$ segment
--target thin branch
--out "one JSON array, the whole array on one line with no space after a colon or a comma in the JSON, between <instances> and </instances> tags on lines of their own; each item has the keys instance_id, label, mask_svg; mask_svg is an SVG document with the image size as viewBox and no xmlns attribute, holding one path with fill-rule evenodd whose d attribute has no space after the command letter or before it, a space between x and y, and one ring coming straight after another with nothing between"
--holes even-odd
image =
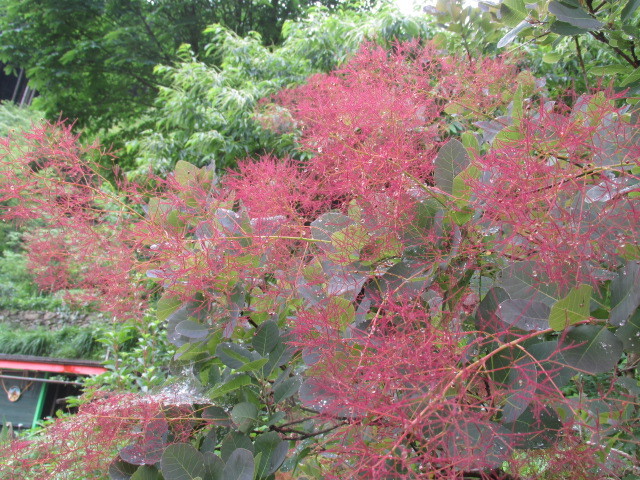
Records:
<instances>
[{"instance_id":1,"label":"thin branch","mask_svg":"<svg viewBox=\"0 0 640 480\"><path fill-rule=\"evenodd\" d=\"M579 41L578 36L574 36L573 38L576 46L576 49L579 63L581 67L585 84L585 88L588 90L590 89L585 65L580 44Z\"/></svg>"},{"instance_id":2,"label":"thin branch","mask_svg":"<svg viewBox=\"0 0 640 480\"><path fill-rule=\"evenodd\" d=\"M631 57L624 52L619 48L610 44L609 39L601 32L596 32L592 31L588 33L590 33L594 38L602 43L606 44L608 46L629 64L636 68L640 67L640 63L638 60Z\"/></svg>"},{"instance_id":3,"label":"thin branch","mask_svg":"<svg viewBox=\"0 0 640 480\"><path fill-rule=\"evenodd\" d=\"M347 424L346 420L331 427L311 433L301 434L303 435L295 436L283 437L283 440L292 441L299 441L321 435L332 431L346 424Z\"/></svg>"}]
</instances>

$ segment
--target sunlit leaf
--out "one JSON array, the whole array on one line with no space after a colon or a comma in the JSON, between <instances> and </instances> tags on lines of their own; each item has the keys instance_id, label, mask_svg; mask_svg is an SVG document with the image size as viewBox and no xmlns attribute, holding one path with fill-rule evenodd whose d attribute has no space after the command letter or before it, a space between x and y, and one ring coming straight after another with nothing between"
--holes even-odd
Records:
<instances>
[{"instance_id":1,"label":"sunlit leaf","mask_svg":"<svg viewBox=\"0 0 640 480\"><path fill-rule=\"evenodd\" d=\"M254 372L260 370L269 362L269 358L259 358L259 359L251 361L235 369L238 372Z\"/></svg>"},{"instance_id":2,"label":"sunlit leaf","mask_svg":"<svg viewBox=\"0 0 640 480\"><path fill-rule=\"evenodd\" d=\"M447 193L453 194L453 184L454 178L470 164L470 158L463 144L459 141L455 139L450 139L439 151L434 163L434 180L438 188Z\"/></svg>"},{"instance_id":3,"label":"sunlit leaf","mask_svg":"<svg viewBox=\"0 0 640 480\"><path fill-rule=\"evenodd\" d=\"M508 26L512 27L520 23L528 16L528 12L524 0L503 0L500 4L500 10L501 20Z\"/></svg>"},{"instance_id":4,"label":"sunlit leaf","mask_svg":"<svg viewBox=\"0 0 640 480\"><path fill-rule=\"evenodd\" d=\"M529 22L525 20L523 20L513 28L506 34L500 39L497 45L498 48L502 48L508 45L512 42L517 38L519 33L531 26Z\"/></svg>"},{"instance_id":5,"label":"sunlit leaf","mask_svg":"<svg viewBox=\"0 0 640 480\"><path fill-rule=\"evenodd\" d=\"M636 69L624 78L620 83L620 87L625 87L639 80L640 80L640 68L636 68Z\"/></svg>"},{"instance_id":6,"label":"sunlit leaf","mask_svg":"<svg viewBox=\"0 0 640 480\"><path fill-rule=\"evenodd\" d=\"M579 7L571 7L554 0L549 3L548 8L549 12L556 16L561 21L568 23L572 26L590 31L601 29L604 25L603 23L597 20L590 15L586 11Z\"/></svg>"},{"instance_id":7,"label":"sunlit leaf","mask_svg":"<svg viewBox=\"0 0 640 480\"><path fill-rule=\"evenodd\" d=\"M570 291L568 295L556 302L551 308L549 319L549 326L556 330L562 330L567 327L589 318L590 312L590 303L592 291L592 287L588 285L581 285Z\"/></svg>"},{"instance_id":8,"label":"sunlit leaf","mask_svg":"<svg viewBox=\"0 0 640 480\"><path fill-rule=\"evenodd\" d=\"M158 301L156 305L156 310L157 318L160 322L166 320L168 316L176 310L183 302L178 297L174 296L163 295Z\"/></svg>"},{"instance_id":9,"label":"sunlit leaf","mask_svg":"<svg viewBox=\"0 0 640 480\"><path fill-rule=\"evenodd\" d=\"M625 22L630 19L631 19L634 13L640 6L640 0L628 0L626 4L621 13L621 18L623 22Z\"/></svg>"},{"instance_id":10,"label":"sunlit leaf","mask_svg":"<svg viewBox=\"0 0 640 480\"><path fill-rule=\"evenodd\" d=\"M211 389L207 392L207 396L212 400L238 389L243 387L252 383L251 376L244 374L240 375L237 375L226 381L217 385Z\"/></svg>"},{"instance_id":11,"label":"sunlit leaf","mask_svg":"<svg viewBox=\"0 0 640 480\"><path fill-rule=\"evenodd\" d=\"M162 476L155 467L151 466L145 466L147 465L141 467L131 476L130 480L163 480Z\"/></svg>"}]
</instances>

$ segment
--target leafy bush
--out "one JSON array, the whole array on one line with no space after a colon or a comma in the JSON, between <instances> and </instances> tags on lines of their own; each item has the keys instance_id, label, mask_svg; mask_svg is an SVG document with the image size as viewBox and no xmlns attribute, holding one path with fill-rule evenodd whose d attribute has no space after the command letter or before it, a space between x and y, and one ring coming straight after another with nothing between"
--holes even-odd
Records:
<instances>
[{"instance_id":1,"label":"leafy bush","mask_svg":"<svg viewBox=\"0 0 640 480\"><path fill-rule=\"evenodd\" d=\"M3 215L44 215L71 242L70 254L81 270L92 256L76 256L109 234L110 273L121 282L140 280L128 272L144 270L163 292L157 304L157 320L166 322L168 339L177 349L172 362L179 381L147 396L106 395L83 407L78 416L55 423L41 441L13 443L0 454L6 468L41 478L107 471L112 478L271 479L279 471L298 478L499 478L507 475L555 478L615 479L638 473L638 337L640 333L639 159L638 118L617 94L601 92L572 99L570 104L546 98L531 76L500 60L458 58L417 42L397 45L391 51L369 45L340 70L312 78L308 84L272 98L298 125L307 162L269 157L243 163L238 173L216 178L211 169L178 162L173 173L151 197L128 189L128 199L147 203L144 217L130 207L112 223L95 214L93 202L113 203L92 182L66 182L68 154L48 163L48 172L23 170L12 181L29 201ZM104 272L92 280L106 306L119 310L144 283L130 289L103 288L95 279L112 282ZM55 202L57 178L76 195L72 203ZM603 381L595 390L581 387L594 374ZM39 459L27 455L48 445ZM112 463L108 452L121 449Z\"/></svg>"},{"instance_id":2,"label":"leafy bush","mask_svg":"<svg viewBox=\"0 0 640 480\"><path fill-rule=\"evenodd\" d=\"M110 329L103 330L96 341L102 345L104 366L110 371L84 381L84 386L92 391L91 395L95 395L96 390L117 391L147 392L161 385L168 379L168 364L171 358L173 350L166 337L166 331L161 323L153 316L146 315L141 321L137 320L112 325Z\"/></svg>"}]
</instances>

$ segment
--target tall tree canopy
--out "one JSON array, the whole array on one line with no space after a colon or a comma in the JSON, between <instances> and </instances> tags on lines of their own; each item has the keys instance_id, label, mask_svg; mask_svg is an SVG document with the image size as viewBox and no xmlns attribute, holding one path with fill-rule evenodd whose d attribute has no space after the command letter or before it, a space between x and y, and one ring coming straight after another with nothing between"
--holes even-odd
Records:
<instances>
[{"instance_id":1,"label":"tall tree canopy","mask_svg":"<svg viewBox=\"0 0 640 480\"><path fill-rule=\"evenodd\" d=\"M207 41L202 32L209 24L220 23L242 35L254 30L260 34L265 44L277 44L281 39L281 26L286 19L299 17L310 4L322 4L332 8L344 3L339 0L159 0L151 2L146 0L0 0L0 58L12 70L25 69L32 86L40 92L39 106L50 116L57 117L60 113L84 126L90 123L95 127L110 126L115 120L135 116L151 104L159 86L159 79L152 74L157 64L172 64L177 58L175 53L178 46L185 43L198 55Z\"/></svg>"}]
</instances>

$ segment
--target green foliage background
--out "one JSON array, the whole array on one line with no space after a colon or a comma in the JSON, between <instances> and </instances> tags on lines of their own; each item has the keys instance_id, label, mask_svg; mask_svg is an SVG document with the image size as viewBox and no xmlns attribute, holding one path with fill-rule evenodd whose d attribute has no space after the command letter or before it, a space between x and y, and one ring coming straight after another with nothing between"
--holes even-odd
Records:
<instances>
[{"instance_id":1,"label":"green foliage background","mask_svg":"<svg viewBox=\"0 0 640 480\"><path fill-rule=\"evenodd\" d=\"M330 1L314 7L312 2L130 1L123 9L119 0L66 1L0 0L0 57L14 71L23 68L40 95L33 110L18 110L7 104L0 111L0 133L6 135L11 128L27 128L29 122L62 114L78 121L87 141L99 137L121 155L109 178L142 180L149 171L163 177L175 171L177 179L211 175L206 165L219 172L235 167L239 160L268 154L307 161L313 153L300 148L301 128L288 111L275 104L271 95L342 65L366 41L394 50L397 41L430 39L444 52L456 52L469 59L509 52L519 56L519 63L547 81L546 89L529 73L519 75L516 94L504 93L508 111L484 113L482 118L508 113L510 125L497 135L496 144L523 138L521 121L543 96L561 97L568 87L580 94L595 86L612 83L617 91L628 89L627 105L636 103L640 79L636 50L640 2L547 1L502 0L498 5L477 9L442 0L427 12L403 16L392 6ZM130 325L104 333L99 340L87 332L65 329L51 336L36 331L22 336L10 329L0 339L0 348L59 355L95 355L94 344L99 342L111 353L110 374L89 383L95 388L144 391L162 386L173 351L167 344L162 324L169 322L169 336L181 359L210 399L223 405L197 414L220 416L212 434L194 436L194 442L167 444L158 467L144 466L136 470L135 478L182 478L171 473L182 467L192 477L250 478L242 473L251 470L259 478L271 478L277 469L299 469L310 475L321 473L324 460L308 456L311 439L318 431L310 422L297 431L300 446L284 464L285 443L278 434L286 410L301 414L290 399L314 396L302 387L304 366L286 346L284 323L308 298L300 298L274 306L276 313L267 318L266 309L252 313L253 326L227 336L210 330L194 306L166 295L159 302L157 315L144 320L149 327L141 331ZM590 308L592 290L583 284L562 295L535 290L549 304L550 315L530 318L543 323L544 342L558 342L557 333L573 324L568 337L578 342L604 338L631 371L636 345L631 338L639 327L632 310L622 313L627 326L600 327L582 324L592 315L605 322L619 303L616 296L629 295L624 276L635 268L633 253L621 252L626 262L613 272L600 308ZM479 279L470 271L457 276L456 251L445 241L439 246L449 257L442 273L406 268L420 253L402 250L379 288L386 295L394 295L393 281L425 276L447 294L436 316L442 321L461 301L455 288L495 280L493 296L485 296L475 320L479 323L503 302L529 302L515 293L532 272L504 270ZM435 186L449 195L480 172L466 168L472 155L489 152L493 146L485 126L460 136L476 119L477 112L462 106L445 109L446 136L459 137L443 146L436 159ZM11 307L56 308L60 301L40 296L30 280L20 248L20 228L1 225L0 295ZM325 213L312 221L312 240L332 246L315 252L314 264L329 285L331 261L353 267L362 252L340 251L340 240L348 234L335 226L337 213ZM433 228L440 222L453 232L466 227L473 215L472 200L463 188L455 204L424 187L433 198L424 202L424 220ZM562 367L601 375L600 365L615 368L605 350L578 347L579 359L568 354ZM261 289L246 290L234 270L227 279L234 291L209 292L242 309L266 302ZM598 394L591 376L586 382L576 379L563 390L571 398ZM503 416L529 413L529 404L515 393L502 404ZM230 207L227 213L217 211L220 232L225 232L225 225L249 221ZM350 301L336 303L345 310L334 319L346 325L357 313ZM340 219L351 226L359 221L356 203ZM637 388L636 378L615 387L632 396ZM617 448L627 433L606 437L607 448ZM525 309L499 319L506 324L523 319ZM548 460L526 466L543 477ZM44 350L57 342L68 342L67 350ZM595 422L592 412L581 412L584 422ZM121 456L113 469L131 467ZM622 179L625 168L611 167ZM636 454L631 441L623 447ZM599 107L595 99L586 109ZM516 364L522 356L506 359ZM519 324L526 332L537 329ZM379 232L365 232L369 239ZM261 258L248 258L259 265Z\"/></svg>"}]
</instances>

